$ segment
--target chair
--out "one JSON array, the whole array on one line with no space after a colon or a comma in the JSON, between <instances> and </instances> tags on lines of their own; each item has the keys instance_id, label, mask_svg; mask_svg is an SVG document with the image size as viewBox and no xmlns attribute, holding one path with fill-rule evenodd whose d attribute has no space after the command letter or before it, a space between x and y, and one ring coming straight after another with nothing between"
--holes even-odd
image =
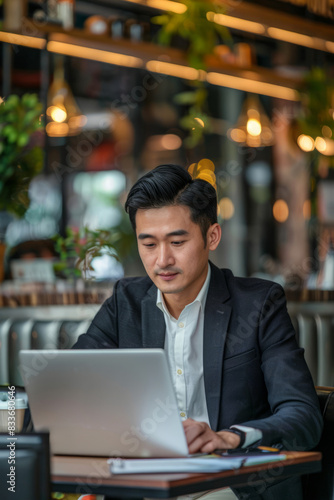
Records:
<instances>
[{"instance_id":1,"label":"chair","mask_svg":"<svg viewBox=\"0 0 334 500\"><path fill-rule=\"evenodd\" d=\"M90 324L90 321L86 321L64 321L61 327L60 332L59 344L59 348L64 349L70 349L75 344L77 340L79 335L86 332Z\"/></svg>"},{"instance_id":2,"label":"chair","mask_svg":"<svg viewBox=\"0 0 334 500\"><path fill-rule=\"evenodd\" d=\"M13 500L14 498L28 500L50 500L51 496L50 479L50 466L49 433L15 434L16 441L6 433L0 433L0 466L1 500ZM9 446L7 446L11 443L16 443ZM15 467L15 469L10 469L10 467Z\"/></svg>"},{"instance_id":3,"label":"chair","mask_svg":"<svg viewBox=\"0 0 334 500\"><path fill-rule=\"evenodd\" d=\"M12 323L9 330L9 344L8 348L9 354L9 359L8 363L9 367L9 376L11 384L16 386L23 387L24 385L19 369L19 351L22 349L31 349L31 335L33 323L34 322L30 319L26 320L17 320Z\"/></svg>"},{"instance_id":4,"label":"chair","mask_svg":"<svg viewBox=\"0 0 334 500\"><path fill-rule=\"evenodd\" d=\"M321 439L315 450L321 452L323 456L322 465L322 471L315 474L310 474L303 477L304 500L334 500L334 387L316 387L318 397L324 421L324 427Z\"/></svg>"},{"instance_id":5,"label":"chair","mask_svg":"<svg viewBox=\"0 0 334 500\"><path fill-rule=\"evenodd\" d=\"M11 323L9 319L0 320L0 385L9 385L9 362L8 358L9 346L9 331Z\"/></svg>"}]
</instances>

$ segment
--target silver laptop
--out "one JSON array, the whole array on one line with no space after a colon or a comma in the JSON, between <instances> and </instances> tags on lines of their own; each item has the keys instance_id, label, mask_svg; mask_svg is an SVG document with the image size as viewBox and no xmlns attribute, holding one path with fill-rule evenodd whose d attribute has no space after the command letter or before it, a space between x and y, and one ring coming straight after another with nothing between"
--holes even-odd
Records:
<instances>
[{"instance_id":1,"label":"silver laptop","mask_svg":"<svg viewBox=\"0 0 334 500\"><path fill-rule=\"evenodd\" d=\"M120 456L129 457L180 457L189 454L165 354L162 349L118 349L114 350L20 350L20 371L25 384L35 430L40 431L46 428L50 433L51 453L61 455Z\"/></svg>"}]
</instances>

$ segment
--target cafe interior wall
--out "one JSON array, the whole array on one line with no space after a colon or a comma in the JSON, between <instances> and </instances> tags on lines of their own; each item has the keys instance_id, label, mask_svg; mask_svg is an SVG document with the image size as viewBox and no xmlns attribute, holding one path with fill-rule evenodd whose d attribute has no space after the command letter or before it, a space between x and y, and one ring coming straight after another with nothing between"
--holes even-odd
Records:
<instances>
[{"instance_id":1,"label":"cafe interior wall","mask_svg":"<svg viewBox=\"0 0 334 500\"><path fill-rule=\"evenodd\" d=\"M236 211L231 219L221 220L223 231L222 243L213 258L216 264L223 267L231 267L236 274L247 275L251 256L255 260L247 242L256 226L260 232L266 233L271 220L262 220L263 224L258 224L259 220L255 221L252 228L247 226L246 209L247 188L244 184L244 163L255 151L244 152L222 134L214 134L194 151L187 151L180 143L185 134L178 126L178 110L170 104L173 94L182 88L181 81L167 76L155 91L143 102L130 109L130 117L119 120L129 137L127 143L132 142L131 147L122 155L115 157L115 140L110 126L85 131L78 137L63 139L49 139L48 150L48 168L44 175L32 184L31 195L37 197L36 202L40 208L34 213L39 220L31 220L35 215L28 212L26 219L17 221L8 228L8 236L19 243L33 232L32 237L51 236L53 232L60 231L67 225L77 227L87 223L96 226L108 226L107 216L118 218L127 190L139 175L162 163L177 163L186 167L193 161L198 161L202 158L210 158L215 163L219 197L227 196L232 199ZM103 175L109 172L125 174L121 181L122 189L114 197L110 196L110 207L103 206L87 189L93 178L100 175L103 183ZM244 95L239 91L215 89L213 100L219 103L217 118L221 115L232 123L236 119ZM89 99L76 97L82 111L87 112L93 101L93 109L96 105L102 121L107 119L106 110L111 109L112 93L106 89L110 99L100 91L100 98L93 97ZM117 82L124 89L128 79L129 91L141 79L134 73L130 78L128 70L117 70ZM158 143L166 132L179 138L178 149L164 149ZM112 77L113 67L98 68L90 84L97 94L97 81L105 79L104 71ZM135 265L127 266L126 272L132 274L143 271L137 260ZM82 75L87 67L83 61L81 69L78 63L73 65L73 72ZM274 252L270 241L265 241L267 251ZM107 193L99 191L96 198L105 197ZM72 80L72 88L76 91L76 82ZM88 73L94 74L94 63ZM251 272L258 270L254 265ZM82 86L82 80L79 76L78 80ZM260 206L260 214L265 213ZM117 86L113 77L113 85Z\"/></svg>"},{"instance_id":2,"label":"cafe interior wall","mask_svg":"<svg viewBox=\"0 0 334 500\"><path fill-rule=\"evenodd\" d=\"M309 224L311 215L310 210L310 165L307 157L296 144L291 132L291 118L296 114L295 103L276 103L275 124L277 139L276 145L273 149L273 157L274 173L276 181L275 194L277 200L285 202L288 209L286 215L282 214L282 222L276 224L276 236L278 243L278 260L279 266L276 272L288 278L290 287L296 287L305 286L309 273L313 271L311 260L311 246ZM268 261L267 265L273 263Z\"/></svg>"},{"instance_id":3,"label":"cafe interior wall","mask_svg":"<svg viewBox=\"0 0 334 500\"><path fill-rule=\"evenodd\" d=\"M16 243L35 237L51 237L53 232L62 231L66 225L77 227L86 223L108 226L107 219L96 217L103 212L100 204L86 206L84 193L74 193L79 177L86 178L85 187L88 181L101 173L120 171L125 175L123 188L111 202L115 210L104 210L119 219L119 211L126 191L139 175L161 163L180 163L186 167L192 162L207 157L215 163L219 197L228 196L234 204L233 218L221 219L223 231L222 242L213 259L217 265L231 268L236 274L245 275L260 271L262 255L268 255L275 261L280 256L285 266L289 266L289 258L283 255L280 249L282 241L275 247L275 224L269 210L273 195L273 180L269 181L266 204L257 202L249 196L249 186L245 180L245 172L253 162L260 161L272 170L271 147L261 151L240 148L226 137L226 123L235 123L244 97L243 92L220 88L211 88L211 100L219 105L216 118L222 120L222 133L204 139L203 143L192 151L186 150L179 141L177 149L165 149L159 146L158 141L167 132L183 139L184 133L178 125L180 110L172 104L172 96L185 87L180 80L170 77L157 78L157 85L144 99L137 103L131 97L127 104L118 104L119 89L122 88L124 95L131 96L131 89L139 85L143 78L139 71L119 68L83 60L68 60L66 62L70 83L81 111L88 116L88 124L92 122L92 130L88 126L77 138L48 138L48 161L45 174L32 184L31 195L36 196L35 213L29 210L25 220L15 221L8 228L8 240ZM13 91L19 93L37 88L22 88L22 81L17 81L14 76ZM138 261L127 269L128 274L143 273ZM121 124L125 137L117 137ZM127 146L119 151L119 142ZM96 118L101 121L96 126ZM31 49L19 49L23 52Z\"/></svg>"},{"instance_id":4,"label":"cafe interior wall","mask_svg":"<svg viewBox=\"0 0 334 500\"><path fill-rule=\"evenodd\" d=\"M12 220L7 229L7 240L12 244L39 237L49 237L56 232L63 232L66 225L77 226L87 223L87 213L93 222L102 220L96 215L104 212L119 220L127 190L140 175L161 163L179 163L185 167L204 158L210 158L215 164L219 200L225 197L232 201L233 213L231 217L221 218L223 239L212 261L222 267L229 267L238 275L258 274L277 278L299 270L300 262L308 262L309 244L305 214L301 208L307 200L309 188L308 160L291 140L291 110L283 100L260 97L267 112L276 121L275 146L262 148L242 148L227 138L227 128L236 123L245 95L242 91L210 86L209 99L209 113L219 124L219 130L205 137L202 143L191 149L183 147L185 132L179 125L179 120L185 110L173 103L173 96L178 92L189 89L187 83L176 78L152 74L152 87L136 97L135 88L142 88L145 74L142 70L123 68L83 59L64 58L65 74L80 109L88 117L87 126L79 136L64 138L48 138L46 143L47 157L45 172L33 185L30 192L35 198L32 210L28 211L25 220ZM30 48L17 47L13 54L12 93L39 92L41 81L39 52ZM106 198L111 207L107 211L106 204L88 205L82 193L75 192L75 186L84 183L86 187L96 175L117 172L124 174L120 183L123 187L108 200L106 193L97 192L97 198ZM273 215L272 208L275 201L281 197L288 203L290 211L287 221L278 222ZM125 269L126 274L142 274L143 270L137 257ZM279 47L274 55L269 48L264 56L268 58L288 53L285 48ZM161 139L168 134L174 136L174 145L166 147ZM267 179L258 185L254 179L260 177ZM7 215L1 213L2 221ZM50 75L54 61L52 57Z\"/></svg>"}]
</instances>

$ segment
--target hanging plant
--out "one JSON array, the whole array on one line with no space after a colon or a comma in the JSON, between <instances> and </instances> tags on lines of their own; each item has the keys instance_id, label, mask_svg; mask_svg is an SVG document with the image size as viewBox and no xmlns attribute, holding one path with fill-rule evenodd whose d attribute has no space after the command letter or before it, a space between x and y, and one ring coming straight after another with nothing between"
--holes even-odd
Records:
<instances>
[{"instance_id":1,"label":"hanging plant","mask_svg":"<svg viewBox=\"0 0 334 500\"><path fill-rule=\"evenodd\" d=\"M329 76L323 68L315 67L306 76L301 91L301 109L300 114L297 120L300 132L297 142L301 149L307 152L315 151L313 157L318 157L319 154L328 157L328 166L334 166L334 79Z\"/></svg>"},{"instance_id":2,"label":"hanging plant","mask_svg":"<svg viewBox=\"0 0 334 500\"><path fill-rule=\"evenodd\" d=\"M174 36L180 37L187 42L186 54L189 65L197 70L205 70L208 56L214 55L215 47L223 41L231 43L231 37L227 28L212 21L214 14L225 14L225 8L219 1L187 0L179 1L186 7L183 13L168 12L162 15L154 17L151 21L161 26L158 36L158 41L164 45L172 45ZM184 142L186 146L190 148L195 146L203 139L203 133L211 133L210 118L206 111L208 92L203 81L195 81L190 84L195 87L194 91L183 92L175 96L174 100L177 104L189 106L187 114L181 119L180 124L184 129L188 131L188 135Z\"/></svg>"},{"instance_id":3,"label":"hanging plant","mask_svg":"<svg viewBox=\"0 0 334 500\"><path fill-rule=\"evenodd\" d=\"M195 147L201 140L204 133L208 133L212 132L212 129L209 115L205 112L208 93L207 89L204 87L202 82L194 82L194 84L197 88L192 91L188 91L177 94L174 98L174 102L179 105L188 106L188 112L180 119L180 126L188 132L188 136L183 140L186 147L191 148Z\"/></svg>"},{"instance_id":4,"label":"hanging plant","mask_svg":"<svg viewBox=\"0 0 334 500\"><path fill-rule=\"evenodd\" d=\"M327 177L329 168L334 166L334 81L323 68L315 67L305 76L301 90L301 105L299 114L296 121L298 132L297 143L302 150L310 155L310 188L311 214L314 221L317 221L317 205L318 201L317 190L318 181L322 178Z\"/></svg>"},{"instance_id":5,"label":"hanging plant","mask_svg":"<svg viewBox=\"0 0 334 500\"><path fill-rule=\"evenodd\" d=\"M299 119L299 123L304 132L314 137L321 135L323 126L327 126L334 130L334 122L333 118L334 106L334 80L326 72L323 68L315 67L306 75L301 89L302 105L302 113Z\"/></svg>"},{"instance_id":6,"label":"hanging plant","mask_svg":"<svg viewBox=\"0 0 334 500\"><path fill-rule=\"evenodd\" d=\"M214 49L222 40L231 42L231 37L229 31L226 27L211 21L213 14L224 14L226 10L219 1L187 0L180 1L186 8L183 13L168 12L162 15L153 18L152 22L161 26L158 36L158 40L161 44L171 46L173 36L177 35L184 39L188 44L187 53L187 59L190 66L197 69L206 69L206 56L214 54Z\"/></svg>"}]
</instances>

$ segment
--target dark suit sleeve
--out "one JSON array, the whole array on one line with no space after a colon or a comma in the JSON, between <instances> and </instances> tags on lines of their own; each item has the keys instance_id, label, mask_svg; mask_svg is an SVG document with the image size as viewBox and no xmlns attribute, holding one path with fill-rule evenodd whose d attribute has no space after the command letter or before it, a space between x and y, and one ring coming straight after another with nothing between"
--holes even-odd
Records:
<instances>
[{"instance_id":1,"label":"dark suit sleeve","mask_svg":"<svg viewBox=\"0 0 334 500\"><path fill-rule=\"evenodd\" d=\"M109 349L118 347L118 338L117 301L118 287L119 281L114 286L112 296L106 300L94 318L89 328L85 334L80 335L77 341L72 348L75 349Z\"/></svg>"},{"instance_id":2,"label":"dark suit sleeve","mask_svg":"<svg viewBox=\"0 0 334 500\"><path fill-rule=\"evenodd\" d=\"M260 317L258 342L261 352L261 367L268 393L268 399L272 413L272 415L265 418L244 422L244 425L260 429L264 435L261 444L266 445L282 444L285 449L301 450L313 448L319 441L321 434L323 422L314 385L303 355L304 350L298 347L295 337L295 333L287 311L284 290L278 285L274 284L270 289L263 304Z\"/></svg>"}]
</instances>

